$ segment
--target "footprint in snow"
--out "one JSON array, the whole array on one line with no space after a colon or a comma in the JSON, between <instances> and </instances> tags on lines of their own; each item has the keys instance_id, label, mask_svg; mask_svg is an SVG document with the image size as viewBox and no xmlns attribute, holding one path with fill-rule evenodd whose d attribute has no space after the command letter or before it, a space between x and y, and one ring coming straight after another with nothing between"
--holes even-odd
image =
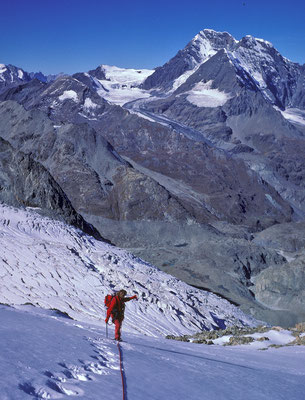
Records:
<instances>
[{"instance_id":1,"label":"footprint in snow","mask_svg":"<svg viewBox=\"0 0 305 400\"><path fill-rule=\"evenodd\" d=\"M43 387L41 384L34 384L31 382L26 382L19 385L19 388L27 394L32 396L36 399L60 399L67 395L71 395L78 396L84 394L82 390L72 385L65 387L60 383L55 382L50 380L49 379Z\"/></svg>"},{"instance_id":2,"label":"footprint in snow","mask_svg":"<svg viewBox=\"0 0 305 400\"><path fill-rule=\"evenodd\" d=\"M37 399L59 399L68 396L81 396L85 392L76 385L81 382L86 382L94 380L94 375L106 375L111 374L113 370L119 370L119 359L118 355L111 351L109 347L98 340L90 338L86 338L93 346L95 354L92 357L95 361L80 360L78 365L62 362L57 363L63 370L56 372L46 371L42 374L47 378L44 385L39 384L35 384L35 382L25 382L19 385L19 388L27 394Z\"/></svg>"}]
</instances>

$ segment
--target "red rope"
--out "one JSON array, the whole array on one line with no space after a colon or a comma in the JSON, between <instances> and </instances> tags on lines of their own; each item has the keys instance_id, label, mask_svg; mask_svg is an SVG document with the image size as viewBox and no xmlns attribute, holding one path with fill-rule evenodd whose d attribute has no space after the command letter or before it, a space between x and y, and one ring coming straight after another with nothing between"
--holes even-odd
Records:
<instances>
[{"instance_id":1,"label":"red rope","mask_svg":"<svg viewBox=\"0 0 305 400\"><path fill-rule=\"evenodd\" d=\"M119 343L120 342L117 342L117 346L119 351L120 363L120 367L122 383L122 386L123 400L127 400L125 384L124 375L124 369L123 365L121 349Z\"/></svg>"}]
</instances>

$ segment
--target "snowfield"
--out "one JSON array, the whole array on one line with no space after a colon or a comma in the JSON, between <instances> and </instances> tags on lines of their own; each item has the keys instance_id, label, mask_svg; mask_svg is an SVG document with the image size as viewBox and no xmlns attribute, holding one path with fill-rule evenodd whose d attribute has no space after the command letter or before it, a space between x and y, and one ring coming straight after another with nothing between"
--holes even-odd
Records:
<instances>
[{"instance_id":1,"label":"snowfield","mask_svg":"<svg viewBox=\"0 0 305 400\"><path fill-rule=\"evenodd\" d=\"M24 211L0 205L0 245L2 252L0 260L0 274L1 280L0 303L12 305L30 304L47 309L56 309L66 313L75 320L104 323L105 316L104 299L105 295L124 287L130 295L138 294L139 300L128 303L126 317L124 324L126 330L154 336L193 333L203 329L209 330L234 325L257 325L257 321L246 315L228 302L211 293L196 289L163 272L123 250L96 240L61 222L42 217L30 209Z\"/></svg>"},{"instance_id":2,"label":"snowfield","mask_svg":"<svg viewBox=\"0 0 305 400\"><path fill-rule=\"evenodd\" d=\"M114 333L112 324L106 335L104 296L115 289L125 287L130 295L137 294L140 300L127 303L125 320L123 324L123 341L120 345L125 386L125 400L201 400L258 400L303 399L305 387L305 350L303 346L271 348L261 352L252 344L229 347L188 343L164 339L165 334L183 334L233 325L257 326L257 322L226 301L210 293L195 289L122 250L95 240L70 226L41 216L31 209L20 210L0 204L0 278L0 319L0 368L1 400L51 399L114 400L122 397L122 382L120 368L119 348L113 339ZM287 343L287 332L269 333L270 338L277 343Z\"/></svg>"},{"instance_id":3,"label":"snowfield","mask_svg":"<svg viewBox=\"0 0 305 400\"><path fill-rule=\"evenodd\" d=\"M125 400L196 400L200 399L215 400L300 400L304 398L305 382L305 347L290 347L260 351L247 346L228 347L179 342L123 332L125 341L120 344L123 360L126 393ZM0 305L0 341L1 345L0 364L1 400L51 399L114 400L122 398L122 386L118 348L115 342L105 336L105 327L72 321L49 311L41 310L28 306L18 310Z\"/></svg>"},{"instance_id":4,"label":"snowfield","mask_svg":"<svg viewBox=\"0 0 305 400\"><path fill-rule=\"evenodd\" d=\"M141 98L146 98L150 97L150 93L144 90L139 87L144 80L154 72L154 70L142 69L132 69L120 68L115 66L101 65L100 67L107 79L94 79L99 88L97 92L100 96L111 103L123 106L126 103Z\"/></svg>"},{"instance_id":5,"label":"snowfield","mask_svg":"<svg viewBox=\"0 0 305 400\"><path fill-rule=\"evenodd\" d=\"M209 81L205 83L200 82L195 85L192 90L188 92L187 100L192 104L196 105L198 107L218 107L223 105L232 97L229 93L222 92L217 89L213 89L211 88L213 81Z\"/></svg>"}]
</instances>

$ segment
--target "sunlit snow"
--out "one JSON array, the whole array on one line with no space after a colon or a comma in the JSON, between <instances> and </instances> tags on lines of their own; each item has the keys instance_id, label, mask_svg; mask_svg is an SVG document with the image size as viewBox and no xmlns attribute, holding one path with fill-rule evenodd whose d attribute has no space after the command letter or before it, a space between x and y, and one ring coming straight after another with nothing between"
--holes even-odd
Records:
<instances>
[{"instance_id":1,"label":"sunlit snow","mask_svg":"<svg viewBox=\"0 0 305 400\"><path fill-rule=\"evenodd\" d=\"M18 72L18 77L19 79L23 79L24 75L23 71L19 69Z\"/></svg>"},{"instance_id":2,"label":"sunlit snow","mask_svg":"<svg viewBox=\"0 0 305 400\"><path fill-rule=\"evenodd\" d=\"M94 109L98 107L99 106L90 99L91 98L86 98L84 104L84 108L89 109Z\"/></svg>"},{"instance_id":3,"label":"sunlit snow","mask_svg":"<svg viewBox=\"0 0 305 400\"><path fill-rule=\"evenodd\" d=\"M176 79L174 80L171 92L173 92L174 91L184 83L185 83L188 78L195 72L196 72L200 65L199 65L194 68L195 69L189 70L188 70L181 75Z\"/></svg>"},{"instance_id":4,"label":"sunlit snow","mask_svg":"<svg viewBox=\"0 0 305 400\"><path fill-rule=\"evenodd\" d=\"M224 105L231 97L231 95L227 93L219 91L218 89L211 89L211 84L212 86L213 81L209 81L206 83L200 82L195 85L192 90L188 92L187 100L191 103L199 107L216 107Z\"/></svg>"},{"instance_id":5,"label":"sunlit snow","mask_svg":"<svg viewBox=\"0 0 305 400\"><path fill-rule=\"evenodd\" d=\"M103 321L105 312L103 303L105 295L124 287L130 295L137 294L140 300L128 303L125 325L127 330L155 336L169 334L182 334L195 332L199 329L213 329L234 324L241 325L245 324L254 325L258 322L246 315L233 305L213 294L196 289L163 272L128 253L125 251L96 240L61 222L41 217L32 210L23 211L0 205L0 246L1 250L0 267L1 285L0 302L13 305L29 303L44 308L53 308L65 312L73 318L80 321Z\"/></svg>"},{"instance_id":6,"label":"sunlit snow","mask_svg":"<svg viewBox=\"0 0 305 400\"><path fill-rule=\"evenodd\" d=\"M7 69L6 65L4 64L0 64L0 74L4 73Z\"/></svg>"},{"instance_id":7,"label":"sunlit snow","mask_svg":"<svg viewBox=\"0 0 305 400\"><path fill-rule=\"evenodd\" d=\"M232 347L178 342L161 338L152 338L125 332L123 324L123 341L120 345L123 358L125 393L124 399L135 400L149 399L154 400L172 399L242 400L303 400L305 388L305 346L274 348L261 351L250 345L241 345ZM110 326L107 339L104 325L77 323L55 313L28 306L15 310L9 307L0 306L0 368L1 400L50 399L66 399L98 400L102 399L115 400L123 397L118 346L112 339L113 330ZM278 332L277 342L283 342L283 332Z\"/></svg>"},{"instance_id":8,"label":"sunlit snow","mask_svg":"<svg viewBox=\"0 0 305 400\"><path fill-rule=\"evenodd\" d=\"M139 86L144 80L154 72L154 70L140 69L126 69L113 66L103 65L100 67L105 74L106 80L96 80L97 84L99 85L98 94L105 99L110 102L121 106L128 102L132 101L139 98L146 98L150 96L149 92L142 90Z\"/></svg>"},{"instance_id":9,"label":"sunlit snow","mask_svg":"<svg viewBox=\"0 0 305 400\"><path fill-rule=\"evenodd\" d=\"M300 109L294 108L288 108L284 110L286 111L280 111L284 118L294 123L302 125L305 125L305 111Z\"/></svg>"},{"instance_id":10,"label":"sunlit snow","mask_svg":"<svg viewBox=\"0 0 305 400\"><path fill-rule=\"evenodd\" d=\"M60 101L69 100L73 100L74 102L78 102L78 96L76 92L72 90L66 90L60 97L59 95L59 99Z\"/></svg>"}]
</instances>

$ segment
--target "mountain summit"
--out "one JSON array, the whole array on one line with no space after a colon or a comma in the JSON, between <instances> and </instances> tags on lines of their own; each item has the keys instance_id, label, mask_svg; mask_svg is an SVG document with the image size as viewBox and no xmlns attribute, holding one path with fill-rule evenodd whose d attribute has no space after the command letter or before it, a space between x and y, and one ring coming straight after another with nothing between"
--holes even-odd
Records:
<instances>
[{"instance_id":1,"label":"mountain summit","mask_svg":"<svg viewBox=\"0 0 305 400\"><path fill-rule=\"evenodd\" d=\"M270 42L247 35L238 41L227 32L218 32L209 29L205 29L200 32L188 43L184 49L179 51L175 57L161 67L157 68L155 72L144 81L143 86L146 89L154 89L158 91L171 91L176 89L190 77L204 63L214 56L220 51L224 51L228 54L228 58L233 65L237 74L240 78L241 85L247 85L250 80L255 90L261 91L265 98L273 104L283 109L289 106L296 107L303 104L304 94L301 87L301 83L304 78L304 69L298 64L291 62L280 54L273 46Z\"/></svg>"},{"instance_id":2,"label":"mountain summit","mask_svg":"<svg viewBox=\"0 0 305 400\"><path fill-rule=\"evenodd\" d=\"M267 41L249 36L237 40L228 33L205 29L197 34L177 55L156 70L126 69L102 64L94 69L69 76L61 76L51 82L28 78L25 74L14 81L6 66L2 66L2 92L0 96L0 134L12 148L10 165L3 159L9 179L3 179L5 198L14 199L15 184L9 172L17 168L13 163L16 150L42 165L61 188L76 212L97 228L102 236L173 275L197 287L206 288L240 305L243 310L271 323L291 325L300 320L304 307L298 295L299 286L291 282L303 281L292 277L300 272L303 244L298 225L305 217L304 191L305 187L305 122L304 67L287 60ZM297 254L287 254L287 244L294 250ZM269 240L273 231L279 241ZM278 274L280 270L289 270L289 274ZM283 241L281 232L288 232ZM26 183L27 176L19 178Z\"/></svg>"}]
</instances>

